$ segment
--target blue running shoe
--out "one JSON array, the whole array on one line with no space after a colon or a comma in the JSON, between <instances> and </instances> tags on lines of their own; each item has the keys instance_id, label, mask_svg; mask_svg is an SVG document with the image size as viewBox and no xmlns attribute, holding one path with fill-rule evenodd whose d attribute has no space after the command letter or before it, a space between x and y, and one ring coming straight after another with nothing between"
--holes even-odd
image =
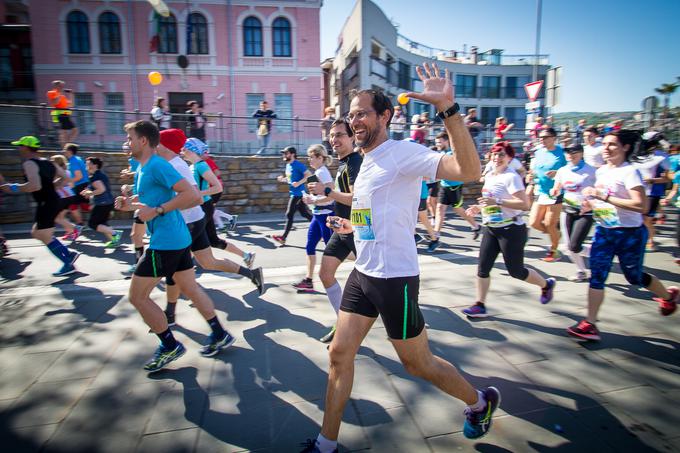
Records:
<instances>
[{"instance_id":1,"label":"blue running shoe","mask_svg":"<svg viewBox=\"0 0 680 453\"><path fill-rule=\"evenodd\" d=\"M159 345L151 360L150 360L144 364L144 370L150 373L153 373L161 370L171 362L181 357L186 351L185 347L179 342L177 342L177 346L172 350L166 350L163 345Z\"/></svg>"},{"instance_id":2,"label":"blue running shoe","mask_svg":"<svg viewBox=\"0 0 680 453\"><path fill-rule=\"evenodd\" d=\"M431 253L435 251L440 245L440 240L438 239L433 241L431 240L429 243L427 249L427 251Z\"/></svg>"},{"instance_id":3,"label":"blue running shoe","mask_svg":"<svg viewBox=\"0 0 680 453\"><path fill-rule=\"evenodd\" d=\"M488 387L481 392L483 393L487 404L485 409L479 412L475 412L469 407L465 408L466 422L465 420L463 431L466 438L473 439L480 438L487 434L491 426L493 414L500 404L501 400L501 393L494 387Z\"/></svg>"},{"instance_id":4,"label":"blue running shoe","mask_svg":"<svg viewBox=\"0 0 680 453\"><path fill-rule=\"evenodd\" d=\"M67 263L62 266L60 270L52 274L53 276L58 277L65 276L73 273L77 271L76 270L72 263Z\"/></svg>"},{"instance_id":5,"label":"blue running shoe","mask_svg":"<svg viewBox=\"0 0 680 453\"><path fill-rule=\"evenodd\" d=\"M551 277L546 279L546 287L542 288L541 293L540 300L541 304L547 304L553 299L553 295L554 289L556 285L556 280Z\"/></svg>"},{"instance_id":6,"label":"blue running shoe","mask_svg":"<svg viewBox=\"0 0 680 453\"><path fill-rule=\"evenodd\" d=\"M477 302L470 307L463 309L462 312L467 316L471 318L480 318L488 316L485 306L482 302Z\"/></svg>"},{"instance_id":7,"label":"blue running shoe","mask_svg":"<svg viewBox=\"0 0 680 453\"><path fill-rule=\"evenodd\" d=\"M205 357L210 357L216 355L219 351L232 345L235 341L235 337L234 337L226 331L222 339L215 339L214 333L211 333L206 344L200 349L200 354Z\"/></svg>"}]
</instances>

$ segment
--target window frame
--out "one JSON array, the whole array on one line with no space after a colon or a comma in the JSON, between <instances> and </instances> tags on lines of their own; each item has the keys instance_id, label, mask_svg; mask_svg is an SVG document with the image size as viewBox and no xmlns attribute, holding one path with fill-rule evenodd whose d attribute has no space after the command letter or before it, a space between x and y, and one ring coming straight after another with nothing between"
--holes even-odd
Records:
<instances>
[{"instance_id":1,"label":"window frame","mask_svg":"<svg viewBox=\"0 0 680 453\"><path fill-rule=\"evenodd\" d=\"M100 54L112 55L122 54L122 46L121 23L120 19L116 13L111 11L104 11L99 16L97 21L99 36L99 48ZM114 21L102 22L102 19L105 15L110 18L114 18ZM109 34L108 39L104 35L107 28ZM105 49L105 43L108 43L106 45L112 47L109 49Z\"/></svg>"},{"instance_id":2,"label":"window frame","mask_svg":"<svg viewBox=\"0 0 680 453\"><path fill-rule=\"evenodd\" d=\"M292 57L292 28L290 20L282 16L278 16L272 23L272 53L273 57ZM277 22L286 24L282 26L277 24ZM277 53L277 45L280 49ZM280 42L276 42L278 37Z\"/></svg>"},{"instance_id":3,"label":"window frame","mask_svg":"<svg viewBox=\"0 0 680 453\"><path fill-rule=\"evenodd\" d=\"M89 18L86 13L78 9L74 9L67 14L66 19L66 32L68 51L69 54L91 54L91 43L89 25ZM76 18L72 17L75 15L80 15Z\"/></svg>"},{"instance_id":4,"label":"window frame","mask_svg":"<svg viewBox=\"0 0 680 453\"><path fill-rule=\"evenodd\" d=\"M186 51L187 55L209 55L210 51L208 27L208 21L204 14L194 11L187 16L187 30L186 28L187 47ZM200 22L196 23L192 22L193 18L200 18ZM191 37L188 33L191 28ZM196 49L193 48L195 45Z\"/></svg>"},{"instance_id":5,"label":"window frame","mask_svg":"<svg viewBox=\"0 0 680 453\"><path fill-rule=\"evenodd\" d=\"M179 53L178 46L178 24L177 19L173 13L166 17L160 16L155 20L159 20L158 27L158 45L157 54L175 54Z\"/></svg>"},{"instance_id":6,"label":"window frame","mask_svg":"<svg viewBox=\"0 0 680 453\"><path fill-rule=\"evenodd\" d=\"M242 25L243 33L243 57L261 57L264 55L263 48L263 36L262 21L258 18L252 15L245 18ZM254 24L256 20L257 25Z\"/></svg>"}]
</instances>

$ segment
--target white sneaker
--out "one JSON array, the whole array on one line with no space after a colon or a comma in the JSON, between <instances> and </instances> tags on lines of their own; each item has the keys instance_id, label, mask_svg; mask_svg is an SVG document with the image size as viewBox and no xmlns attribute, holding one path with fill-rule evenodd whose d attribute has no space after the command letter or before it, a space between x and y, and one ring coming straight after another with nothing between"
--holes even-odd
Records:
<instances>
[{"instance_id":1,"label":"white sneaker","mask_svg":"<svg viewBox=\"0 0 680 453\"><path fill-rule=\"evenodd\" d=\"M582 272L580 271L576 274L567 278L569 279L567 280L574 282L585 282L589 280L589 279L586 272Z\"/></svg>"}]
</instances>

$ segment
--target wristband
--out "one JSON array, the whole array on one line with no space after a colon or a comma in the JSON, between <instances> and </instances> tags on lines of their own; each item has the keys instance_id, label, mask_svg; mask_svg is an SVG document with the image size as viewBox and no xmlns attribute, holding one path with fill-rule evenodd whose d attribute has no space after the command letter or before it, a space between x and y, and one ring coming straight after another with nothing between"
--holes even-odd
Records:
<instances>
[{"instance_id":1,"label":"wristband","mask_svg":"<svg viewBox=\"0 0 680 453\"><path fill-rule=\"evenodd\" d=\"M18 184L14 183L10 184L9 185L10 191L14 193L18 193L19 192L19 188Z\"/></svg>"}]
</instances>

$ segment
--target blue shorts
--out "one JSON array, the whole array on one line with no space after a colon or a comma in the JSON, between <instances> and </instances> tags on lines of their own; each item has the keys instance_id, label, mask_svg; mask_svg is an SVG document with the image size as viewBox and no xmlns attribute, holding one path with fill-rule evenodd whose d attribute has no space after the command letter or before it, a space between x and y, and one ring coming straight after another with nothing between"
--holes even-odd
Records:
<instances>
[{"instance_id":1,"label":"blue shorts","mask_svg":"<svg viewBox=\"0 0 680 453\"><path fill-rule=\"evenodd\" d=\"M631 285L646 286L643 268L643 263L645 248L648 236L647 228L643 225L630 228L607 228L597 225L590 253L590 267L591 271L590 288L597 289L603 289L612 265L614 256L619 258L620 267L626 279Z\"/></svg>"}]
</instances>

